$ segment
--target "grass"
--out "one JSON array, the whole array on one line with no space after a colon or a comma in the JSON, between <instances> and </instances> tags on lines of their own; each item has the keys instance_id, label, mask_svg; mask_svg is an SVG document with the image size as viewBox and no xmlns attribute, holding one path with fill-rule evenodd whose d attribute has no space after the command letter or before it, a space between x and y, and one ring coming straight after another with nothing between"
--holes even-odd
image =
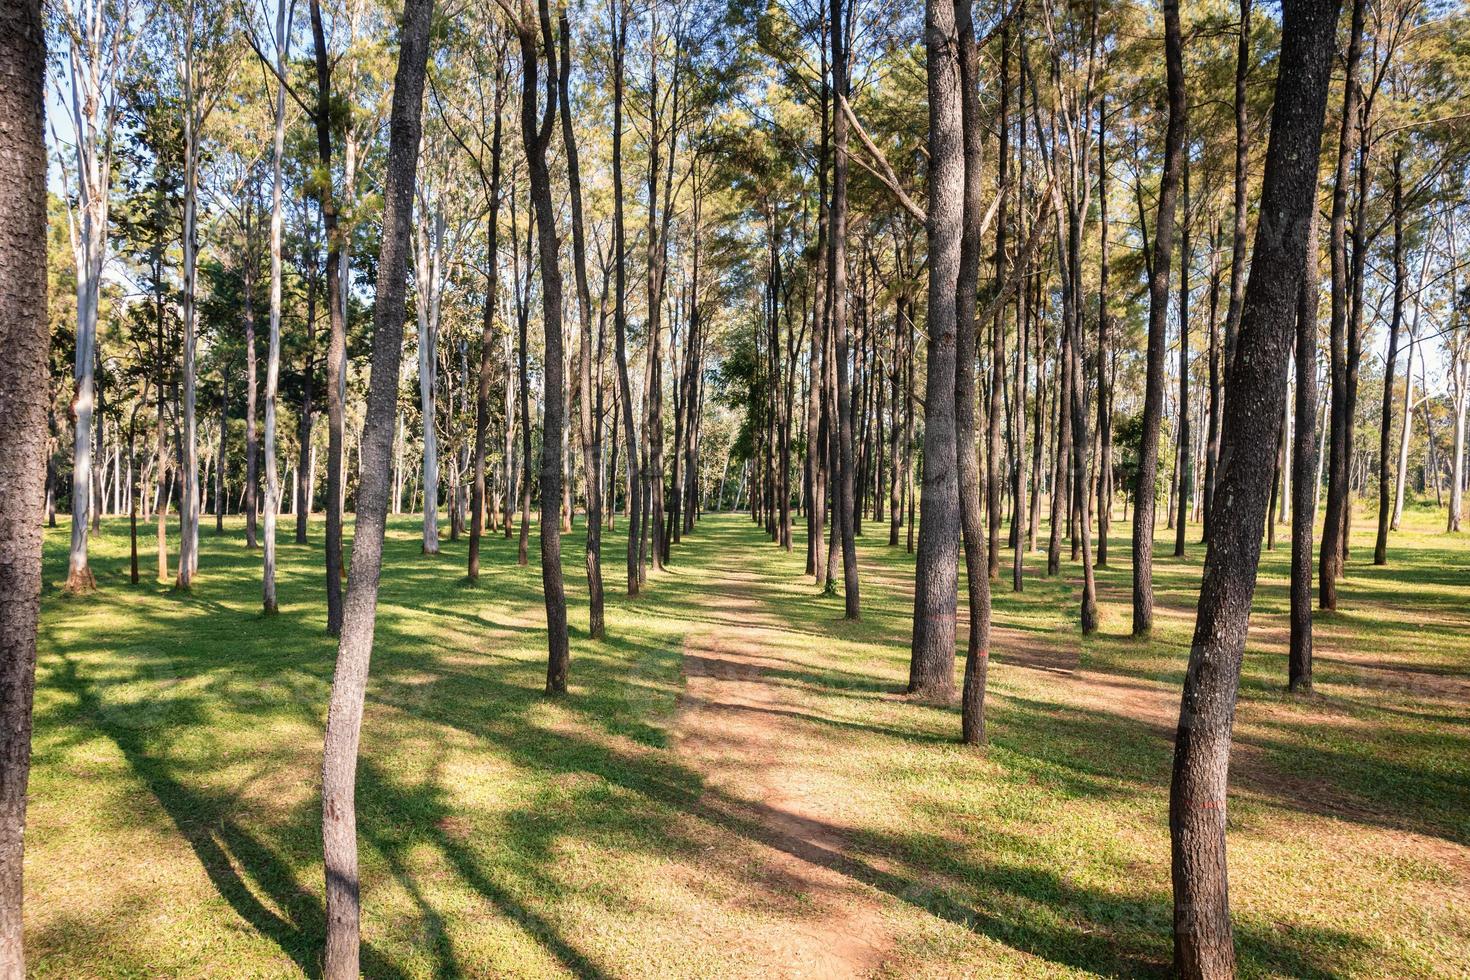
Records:
<instances>
[{"instance_id":1,"label":"grass","mask_svg":"<svg viewBox=\"0 0 1470 980\"><path fill-rule=\"evenodd\" d=\"M810 798L848 835L837 869L871 893L885 921L887 973L929 976L1165 975L1170 957L1167 791L1172 736L1204 547L1154 562L1159 613L1149 642L1129 640L1127 527L1115 521L1111 568L1100 573L1102 635L1083 641L1076 630L1077 566L1044 579L1044 554L1030 557L1024 594L997 584L987 750L957 745L957 711L904 702L913 561L871 523L863 540L863 621L842 623L840 598L821 598L802 575L802 534L792 555L776 550L745 517L709 516L637 601L621 595L621 528L607 541L608 642L587 639L579 530L564 548L573 626L570 697L546 700L539 568L515 565L515 541L489 535L478 587L464 580L464 540L421 556L416 517L391 524L358 779L366 976L377 977L526 976L759 976L770 969L770 937L810 922L812 903L766 868L771 838L723 802L734 790L710 784L677 743L682 644L691 633L737 629L718 601L732 570L755 574L748 596L782 631L762 680L779 689L792 736L786 751ZM66 527L48 533L26 876L29 963L36 977L317 977L323 926L318 793L320 746L335 646L323 633L320 523L307 545L280 545L280 616L260 615L258 554L246 551L237 521L219 538L204 529L199 582L191 594L126 580L126 522L105 522L92 547L97 594L64 596ZM1362 516L1339 612L1319 617L1315 697L1284 693L1287 547L1265 554L1243 676L1230 809L1231 887L1242 973L1254 976L1458 976L1470 973L1470 545L1437 532L1438 514L1412 510L1384 568L1369 567L1369 517Z\"/></svg>"}]
</instances>

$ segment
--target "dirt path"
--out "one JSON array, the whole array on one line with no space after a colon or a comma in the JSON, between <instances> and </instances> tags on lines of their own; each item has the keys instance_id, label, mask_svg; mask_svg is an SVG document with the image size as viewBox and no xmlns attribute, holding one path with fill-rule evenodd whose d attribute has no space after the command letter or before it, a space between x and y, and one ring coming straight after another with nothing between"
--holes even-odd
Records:
<instances>
[{"instance_id":1,"label":"dirt path","mask_svg":"<svg viewBox=\"0 0 1470 980\"><path fill-rule=\"evenodd\" d=\"M761 841L759 865L749 883L757 901L768 902L775 912L758 932L742 936L759 965L759 975L775 977L863 977L879 971L894 944L879 892L833 869L847 857L848 833L831 819L821 782L805 769L800 755L784 749L809 735L810 723L794 718L793 705L767 674L789 663L781 652L792 639L780 621L766 613L752 591L753 576L731 571L710 587L707 609L717 623L687 637L682 656L686 682L673 732L679 753L705 776L706 793L702 803L756 829L752 836Z\"/></svg>"}]
</instances>

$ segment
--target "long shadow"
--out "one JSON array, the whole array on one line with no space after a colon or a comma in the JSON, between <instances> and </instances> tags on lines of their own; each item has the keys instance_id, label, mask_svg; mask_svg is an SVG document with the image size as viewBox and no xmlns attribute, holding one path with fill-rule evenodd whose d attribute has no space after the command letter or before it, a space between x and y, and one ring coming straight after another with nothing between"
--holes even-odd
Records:
<instances>
[{"instance_id":1,"label":"long shadow","mask_svg":"<svg viewBox=\"0 0 1470 980\"><path fill-rule=\"evenodd\" d=\"M105 708L92 686L80 676L75 660L63 654L60 667L50 676L59 688L76 698L79 711L117 746L133 771L152 793L195 854L211 883L242 919L278 945L309 978L321 976L319 957L325 938L325 912L319 901L300 883L287 860L243 828L233 817L236 801L199 792L176 779L168 763L150 753L139 731L110 720L111 713ZM366 942L362 947L362 963L372 977L407 977ZM263 904L235 867L236 862L286 915L279 914ZM176 701L170 710L187 711L189 707Z\"/></svg>"}]
</instances>

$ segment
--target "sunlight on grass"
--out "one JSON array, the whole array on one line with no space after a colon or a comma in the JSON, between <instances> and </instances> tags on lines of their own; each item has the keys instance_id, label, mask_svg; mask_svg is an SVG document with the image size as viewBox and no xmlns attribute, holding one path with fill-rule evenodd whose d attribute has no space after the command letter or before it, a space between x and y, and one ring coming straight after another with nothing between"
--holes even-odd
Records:
<instances>
[{"instance_id":1,"label":"sunlight on grass","mask_svg":"<svg viewBox=\"0 0 1470 980\"><path fill-rule=\"evenodd\" d=\"M685 637L741 629L717 601L737 569L755 611L775 632L762 674L790 715L782 764L803 772L802 791L851 842L836 869L871 890L893 939L884 970L897 975L1164 975L1171 953L1167 815L1170 750L1203 550L1156 559L1159 623L1149 643L1129 640L1127 526L1115 522L1110 568L1098 574L1104 630L1085 642L1076 631L1076 565L1047 580L1044 555L1029 556L1025 593L1009 591L1009 551L997 584L987 750L959 746L957 711L905 702L913 561L874 524L863 541L864 620L853 625L801 575L804 535L786 555L742 515L706 517L637 601L622 595L622 527L607 537L608 642L587 639L580 525L564 549L572 620L571 697L546 701L539 568L515 565L515 541L488 534L479 586L464 581L464 540L419 555L416 517L399 520L389 533L359 777L367 976L759 976L771 922L800 924L811 905L765 870L771 842L735 808L737 789L709 785L676 738ZM37 977L317 976L323 925L318 789L321 733L336 644L324 635L319 522L308 545L281 543L278 618L259 614L259 555L245 550L240 523L203 531L200 583L187 595L151 581L127 584L127 524L118 520L93 539L97 595L64 597L65 527L48 532L26 875L28 943ZM1370 568L1361 531L1337 613L1319 618L1315 697L1285 695L1287 548L1265 554L1244 669L1232 782L1231 884L1243 973L1262 976L1407 975L1470 973L1470 650L1470 547L1435 530L1438 514L1413 510L1385 568Z\"/></svg>"}]
</instances>

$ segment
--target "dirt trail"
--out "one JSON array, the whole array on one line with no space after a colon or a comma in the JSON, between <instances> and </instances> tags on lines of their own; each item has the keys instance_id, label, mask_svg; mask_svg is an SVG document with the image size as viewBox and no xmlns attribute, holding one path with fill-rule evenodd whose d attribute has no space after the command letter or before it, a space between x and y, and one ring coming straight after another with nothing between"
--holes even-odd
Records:
<instances>
[{"instance_id":1,"label":"dirt trail","mask_svg":"<svg viewBox=\"0 0 1470 980\"><path fill-rule=\"evenodd\" d=\"M759 932L743 935L763 977L865 977L879 970L894 945L879 893L833 868L845 860L849 834L831 819L820 782L804 769L801 755L788 748L808 735L810 724L792 716L792 704L766 673L788 664L781 651L791 640L781 621L767 614L752 591L752 576L730 571L710 587L707 609L719 622L687 637L683 653L685 684L673 733L679 753L704 775L707 789L702 803L754 828L762 862L749 884L758 899L774 909Z\"/></svg>"}]
</instances>

